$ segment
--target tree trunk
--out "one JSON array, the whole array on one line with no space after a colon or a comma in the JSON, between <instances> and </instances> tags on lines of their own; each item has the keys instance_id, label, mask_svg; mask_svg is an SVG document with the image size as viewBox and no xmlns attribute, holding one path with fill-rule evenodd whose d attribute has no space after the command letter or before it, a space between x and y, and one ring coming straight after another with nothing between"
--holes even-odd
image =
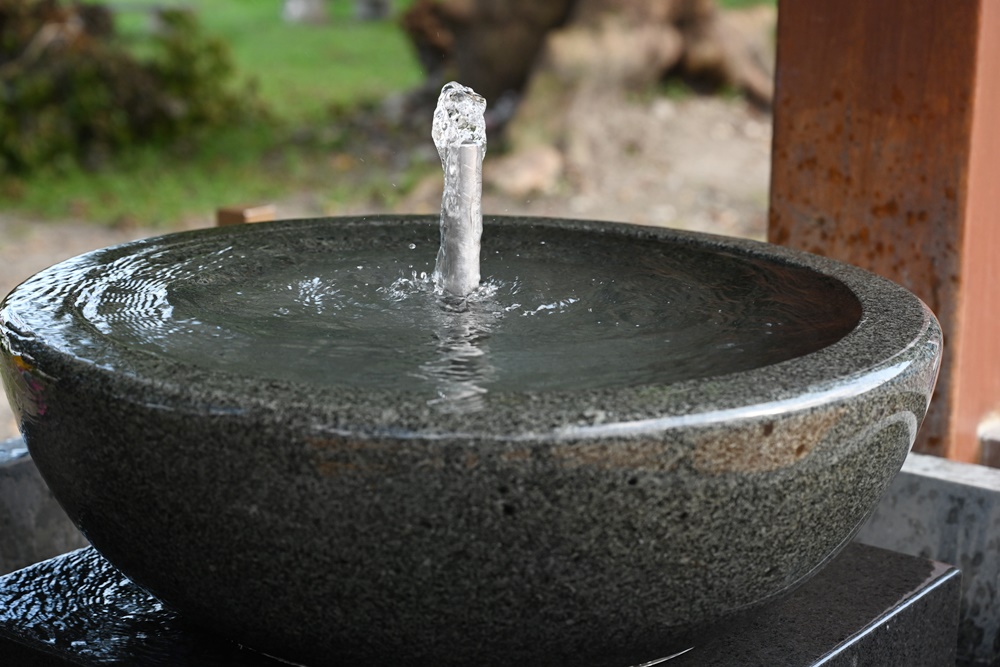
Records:
<instances>
[{"instance_id":1,"label":"tree trunk","mask_svg":"<svg viewBox=\"0 0 1000 667\"><path fill-rule=\"evenodd\" d=\"M730 85L745 91L750 98L766 106L771 101L773 54L768 43L776 12L764 6L769 23L748 23L738 16L750 16L751 9L739 14L718 11L714 0L424 0L417 0L404 18L404 26L416 46L430 78L422 90L424 103L432 103L442 83L452 78L474 88L488 99L487 126L495 134L502 126L510 156L484 175L491 186L514 194L534 187L521 182L526 172L539 172L538 182L551 183L565 177L575 182L600 152L598 145L604 138L591 110L606 105L606 100L655 85L669 73L680 72L697 80Z\"/></svg>"},{"instance_id":2,"label":"tree trunk","mask_svg":"<svg viewBox=\"0 0 1000 667\"><path fill-rule=\"evenodd\" d=\"M773 8L763 7L737 13L719 12L713 0L480 0L417 0L402 20L433 83L439 86L447 79L456 79L483 94L492 105L506 92L523 93L531 78L546 69L555 69L555 78L637 88L656 81L670 71L679 71L696 78L731 85L745 91L754 101L768 106L773 95L771 46L755 32L762 11L773 25Z\"/></svg>"},{"instance_id":3,"label":"tree trunk","mask_svg":"<svg viewBox=\"0 0 1000 667\"><path fill-rule=\"evenodd\" d=\"M422 62L429 75L441 78L453 78L475 89L492 104L508 91L518 92L523 89L548 32L566 20L575 0L417 0L404 17L403 25L416 46Z\"/></svg>"}]
</instances>

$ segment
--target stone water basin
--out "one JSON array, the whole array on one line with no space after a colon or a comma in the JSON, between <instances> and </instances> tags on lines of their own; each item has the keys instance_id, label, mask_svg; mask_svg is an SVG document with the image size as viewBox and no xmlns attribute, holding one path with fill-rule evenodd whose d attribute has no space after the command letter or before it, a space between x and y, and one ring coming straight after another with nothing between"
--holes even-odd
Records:
<instances>
[{"instance_id":1,"label":"stone water basin","mask_svg":"<svg viewBox=\"0 0 1000 667\"><path fill-rule=\"evenodd\" d=\"M909 451L930 399L940 359L941 335L936 319L915 296L885 279L827 259L757 242L610 223L522 218L487 218L483 239L484 291L464 304L440 300L426 284L438 243L437 217L381 217L292 221L187 232L96 251L45 270L16 288L0 306L0 370L33 458L61 504L97 549L134 581L191 620L261 651L308 665L636 665L697 644L698 632L787 593L830 560L868 517Z\"/></svg>"}]
</instances>

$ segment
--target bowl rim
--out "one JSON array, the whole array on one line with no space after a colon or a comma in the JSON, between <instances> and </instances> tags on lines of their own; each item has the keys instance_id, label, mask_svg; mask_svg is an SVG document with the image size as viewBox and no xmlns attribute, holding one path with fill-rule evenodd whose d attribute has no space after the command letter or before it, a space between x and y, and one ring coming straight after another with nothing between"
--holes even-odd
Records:
<instances>
[{"instance_id":1,"label":"bowl rim","mask_svg":"<svg viewBox=\"0 0 1000 667\"><path fill-rule=\"evenodd\" d=\"M430 410L424 397L393 390L320 387L283 380L269 380L201 368L148 355L133 357L126 371L114 370L60 348L33 332L34 325L56 315L50 308L28 308L22 295L37 280L61 268L109 256L229 234L260 234L312 225L395 226L403 224L437 225L438 217L394 214L300 219L176 232L100 249L66 260L36 274L14 289L0 305L0 353L6 364L14 355L27 362L39 378L91 377L122 401L158 402L197 414L258 414L323 434L436 440L472 438L527 442L633 437L724 423L736 419L761 419L815 409L832 402L848 401L918 374L931 378L924 383L928 399L940 364L942 334L935 316L916 296L893 282L855 266L810 253L753 240L681 230L604 221L512 216L483 216L486 235L492 225L518 225L624 236L730 253L814 271L844 284L862 305L859 323L836 343L799 357L739 372L670 383L599 389L487 392L483 411L452 413ZM601 417L588 416L587 406L599 406ZM388 415L382 408L395 406Z\"/></svg>"}]
</instances>

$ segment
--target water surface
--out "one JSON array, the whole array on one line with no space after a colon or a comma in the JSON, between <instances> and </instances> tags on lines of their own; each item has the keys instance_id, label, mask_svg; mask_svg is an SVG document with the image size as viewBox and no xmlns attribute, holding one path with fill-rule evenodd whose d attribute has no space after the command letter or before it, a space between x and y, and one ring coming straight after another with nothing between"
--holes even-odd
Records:
<instances>
[{"instance_id":1,"label":"water surface","mask_svg":"<svg viewBox=\"0 0 1000 667\"><path fill-rule=\"evenodd\" d=\"M113 367L126 357L115 350L138 351L221 371L329 386L394 389L423 394L447 408L452 401L464 409L477 407L476 398L487 392L591 389L669 383L742 371L795 358L831 344L850 331L861 316L857 299L839 282L808 270L698 247L571 230L492 227L486 231L482 256L483 286L464 302L436 295L430 277L438 248L435 228L418 224L370 233L360 227L297 228L287 226L229 234L215 232L193 242L158 241L124 250L99 253L55 267L24 285L8 299L6 309L28 319L29 325L71 353Z\"/></svg>"}]
</instances>

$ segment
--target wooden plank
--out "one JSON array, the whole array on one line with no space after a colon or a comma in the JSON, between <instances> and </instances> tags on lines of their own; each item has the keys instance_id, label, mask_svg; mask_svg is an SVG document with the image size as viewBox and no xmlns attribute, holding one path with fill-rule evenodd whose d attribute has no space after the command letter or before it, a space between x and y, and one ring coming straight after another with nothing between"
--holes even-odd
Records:
<instances>
[{"instance_id":1,"label":"wooden plank","mask_svg":"<svg viewBox=\"0 0 1000 667\"><path fill-rule=\"evenodd\" d=\"M268 204L263 205L247 206L234 206L219 208L216 212L216 226L224 226L238 224L265 222L274 221L276 214L276 210L274 205Z\"/></svg>"},{"instance_id":2,"label":"wooden plank","mask_svg":"<svg viewBox=\"0 0 1000 667\"><path fill-rule=\"evenodd\" d=\"M778 48L769 240L844 260L887 276L915 292L932 308L942 323L947 344L938 390L915 447L920 451L969 461L977 459L975 425L987 412L985 405L1000 406L1000 345L983 342L988 331L1000 332L1000 310L995 271L987 255L997 255L996 214L1000 206L995 184L1000 175L1000 149L995 148L1000 112L995 89L1000 83L998 3L985 0L942 2L935 0L786 0L779 5Z\"/></svg>"}]
</instances>

